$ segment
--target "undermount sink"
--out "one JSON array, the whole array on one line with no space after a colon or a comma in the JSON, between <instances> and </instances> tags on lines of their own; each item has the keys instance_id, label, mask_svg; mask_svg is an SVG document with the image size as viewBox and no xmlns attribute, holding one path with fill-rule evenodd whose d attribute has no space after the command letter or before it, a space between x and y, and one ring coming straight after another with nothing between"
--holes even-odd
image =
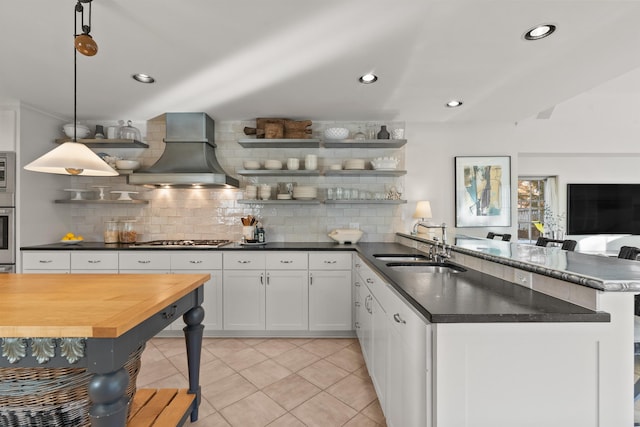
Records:
<instances>
[{"instance_id":1,"label":"undermount sink","mask_svg":"<svg viewBox=\"0 0 640 427\"><path fill-rule=\"evenodd\" d=\"M465 272L465 269L456 265L447 263L416 262L392 262L385 265L394 270L415 273L458 273Z\"/></svg>"},{"instance_id":2,"label":"undermount sink","mask_svg":"<svg viewBox=\"0 0 640 427\"><path fill-rule=\"evenodd\" d=\"M416 261L427 261L428 257L424 255L416 254L385 254L383 255L374 255L374 259L375 258L381 261L409 262Z\"/></svg>"}]
</instances>

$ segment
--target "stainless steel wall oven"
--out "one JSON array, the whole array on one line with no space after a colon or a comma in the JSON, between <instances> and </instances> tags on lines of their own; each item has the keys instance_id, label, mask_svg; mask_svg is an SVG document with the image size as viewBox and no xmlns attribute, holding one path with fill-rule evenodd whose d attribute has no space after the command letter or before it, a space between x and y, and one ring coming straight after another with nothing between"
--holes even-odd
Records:
<instances>
[{"instance_id":1,"label":"stainless steel wall oven","mask_svg":"<svg viewBox=\"0 0 640 427\"><path fill-rule=\"evenodd\" d=\"M11 152L0 152L0 273L6 273L15 272L16 247L15 236L15 181L16 177L15 168L16 164L15 153Z\"/></svg>"}]
</instances>

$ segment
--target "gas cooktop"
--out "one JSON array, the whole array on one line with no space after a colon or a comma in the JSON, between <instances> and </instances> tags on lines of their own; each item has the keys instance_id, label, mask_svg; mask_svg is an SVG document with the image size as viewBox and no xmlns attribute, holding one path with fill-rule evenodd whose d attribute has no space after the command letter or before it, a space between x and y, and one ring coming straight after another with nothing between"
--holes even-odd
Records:
<instances>
[{"instance_id":1,"label":"gas cooktop","mask_svg":"<svg viewBox=\"0 0 640 427\"><path fill-rule=\"evenodd\" d=\"M155 240L151 241L134 243L129 246L131 248L164 248L168 249L185 248L217 248L232 243L230 240Z\"/></svg>"}]
</instances>

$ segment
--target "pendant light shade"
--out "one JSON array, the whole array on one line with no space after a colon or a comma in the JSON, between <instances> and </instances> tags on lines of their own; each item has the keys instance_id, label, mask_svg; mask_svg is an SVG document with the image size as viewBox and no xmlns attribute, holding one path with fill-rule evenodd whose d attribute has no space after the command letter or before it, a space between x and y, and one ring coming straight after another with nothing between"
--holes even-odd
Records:
<instances>
[{"instance_id":1,"label":"pendant light shade","mask_svg":"<svg viewBox=\"0 0 640 427\"><path fill-rule=\"evenodd\" d=\"M58 147L35 160L24 167L25 170L55 174L94 176L115 176L119 174L90 149L81 143L75 142L65 142Z\"/></svg>"},{"instance_id":2,"label":"pendant light shade","mask_svg":"<svg viewBox=\"0 0 640 427\"><path fill-rule=\"evenodd\" d=\"M74 48L74 133L72 142L66 142L25 166L24 170L54 174L92 176L115 176L120 175L89 148L83 144L77 142L76 134L77 130L77 52L90 56L97 54L97 46L89 34L90 28L90 11L89 15L89 25L84 25L84 9L81 3L89 3L90 9L92 0L78 0L74 12L76 22ZM77 13L81 14L83 34L77 35Z\"/></svg>"}]
</instances>

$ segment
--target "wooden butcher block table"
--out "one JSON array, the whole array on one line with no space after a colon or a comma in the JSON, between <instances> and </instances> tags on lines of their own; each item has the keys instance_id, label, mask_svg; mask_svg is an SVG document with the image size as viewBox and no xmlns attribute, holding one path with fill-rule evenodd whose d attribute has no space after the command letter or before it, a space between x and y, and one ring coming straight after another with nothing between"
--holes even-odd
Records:
<instances>
[{"instance_id":1,"label":"wooden butcher block table","mask_svg":"<svg viewBox=\"0 0 640 427\"><path fill-rule=\"evenodd\" d=\"M207 274L0 274L0 371L10 376L16 372L39 372L62 370L83 371L88 378L88 395L90 399L89 417L92 427L111 427L153 425L154 420L176 420L164 425L182 425L190 415L191 421L197 420L200 397L199 374L204 312L201 306L203 299L203 284L211 277ZM147 341L179 317L183 315L189 374L188 390L138 390L131 404L126 392L130 374L125 368L130 365L131 355L139 355ZM36 425L84 425L53 420L67 415L40 415ZM14 383L3 378L0 382L0 401L14 398L6 391ZM12 414L0 413L0 425L11 425ZM31 393L15 387L18 395L30 397ZM2 402L0 408L11 406ZM14 406L23 407L30 405L20 404Z\"/></svg>"}]
</instances>

